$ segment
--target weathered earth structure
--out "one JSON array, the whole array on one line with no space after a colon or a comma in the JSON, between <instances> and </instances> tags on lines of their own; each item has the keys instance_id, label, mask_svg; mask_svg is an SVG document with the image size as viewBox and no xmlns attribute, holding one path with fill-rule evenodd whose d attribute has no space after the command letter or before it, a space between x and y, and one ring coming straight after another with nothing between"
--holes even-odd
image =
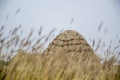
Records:
<instances>
[{"instance_id":1,"label":"weathered earth structure","mask_svg":"<svg viewBox=\"0 0 120 80\"><path fill-rule=\"evenodd\" d=\"M51 54L55 53L59 51L61 51L65 53L69 53L82 54L86 57L88 57L95 56L97 60L98 58L93 50L87 42L83 37L83 36L78 33L78 32L71 30L67 30L65 31L64 32L59 34L52 42L53 43L50 43L48 47L45 51L47 53Z\"/></svg>"}]
</instances>

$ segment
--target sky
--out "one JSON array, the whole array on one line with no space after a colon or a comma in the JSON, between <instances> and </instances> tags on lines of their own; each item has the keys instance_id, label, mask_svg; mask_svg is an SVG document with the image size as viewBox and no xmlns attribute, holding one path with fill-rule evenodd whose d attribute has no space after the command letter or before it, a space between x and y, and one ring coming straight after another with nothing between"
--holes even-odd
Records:
<instances>
[{"instance_id":1,"label":"sky","mask_svg":"<svg viewBox=\"0 0 120 80\"><path fill-rule=\"evenodd\" d=\"M34 27L34 30L38 30L42 25L43 27L43 34L47 34L49 32L54 28L56 28L56 32L55 33L56 35L62 30L70 29L78 31L79 33L85 37L85 38L89 43L91 46L90 38L94 39L98 40L96 39L102 38L102 40L104 40L106 44L109 44L110 40L112 40L115 42L116 42L115 38L117 34L120 38L120 0L0 0L0 26L5 25L5 32L7 33L9 30L22 24L22 27L25 33L25 34L29 32L32 27ZM101 23L102 23L102 29L99 33L98 28ZM104 33L107 29L107 34L104 34Z\"/></svg>"}]
</instances>

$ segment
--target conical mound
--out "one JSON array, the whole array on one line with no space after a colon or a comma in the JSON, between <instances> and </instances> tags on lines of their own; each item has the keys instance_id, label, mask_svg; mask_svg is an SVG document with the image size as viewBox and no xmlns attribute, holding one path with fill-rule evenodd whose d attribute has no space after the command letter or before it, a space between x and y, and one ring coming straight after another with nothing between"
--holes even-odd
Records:
<instances>
[{"instance_id":1,"label":"conical mound","mask_svg":"<svg viewBox=\"0 0 120 80\"><path fill-rule=\"evenodd\" d=\"M57 50L61 49L61 50L65 52L63 53L72 53L70 52L75 53L80 53L92 55L96 55L95 54L93 50L87 42L83 37L84 36L81 36L78 32L72 30L68 30L64 31L64 32L59 34L52 42L52 44L51 42L45 52L50 53L56 53Z\"/></svg>"}]
</instances>

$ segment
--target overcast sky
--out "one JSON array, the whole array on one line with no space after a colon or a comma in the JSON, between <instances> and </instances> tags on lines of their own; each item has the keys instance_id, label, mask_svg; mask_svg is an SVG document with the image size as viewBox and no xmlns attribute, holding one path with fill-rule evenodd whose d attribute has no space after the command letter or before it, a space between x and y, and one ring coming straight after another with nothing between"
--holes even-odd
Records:
<instances>
[{"instance_id":1,"label":"overcast sky","mask_svg":"<svg viewBox=\"0 0 120 80\"><path fill-rule=\"evenodd\" d=\"M39 28L42 24L43 28L43 32L46 33L47 33L54 28L57 28L57 32L58 32L63 29L72 29L77 31L84 36L89 43L90 38L99 39L97 38L102 37L106 42L106 44L111 40L115 41L115 37L120 34L120 0L0 0L0 26L5 25L6 27L6 32L10 29L18 26L18 25L22 24L23 29L26 34L29 30L30 32L31 27L34 27L35 30L39 29ZM99 34L98 30L98 26L99 26L102 21L103 23L102 30ZM107 28L107 35L104 34L104 30L106 30ZM72 24L71 22L72 20Z\"/></svg>"}]
</instances>

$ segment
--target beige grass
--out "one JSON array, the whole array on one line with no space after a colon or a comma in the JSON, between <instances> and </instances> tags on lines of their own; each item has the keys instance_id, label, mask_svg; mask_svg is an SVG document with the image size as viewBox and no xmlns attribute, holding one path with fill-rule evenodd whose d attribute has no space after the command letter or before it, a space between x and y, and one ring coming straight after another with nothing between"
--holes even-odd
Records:
<instances>
[{"instance_id":1,"label":"beige grass","mask_svg":"<svg viewBox=\"0 0 120 80\"><path fill-rule=\"evenodd\" d=\"M76 52L68 54L60 50L57 51L53 54L48 54L46 53L42 54L41 51L43 48L44 41L43 43L41 43L41 39L43 39L47 41L50 36L46 37L48 38L41 37L41 32L42 28L40 28L39 33L40 37L32 42L33 41L31 37L33 33L32 31L30 32L26 38L20 39L19 39L21 34L19 34L16 32L20 29L18 28L20 27L16 28L11 32L10 31L9 36L6 40L2 35L3 30L1 27L0 32L1 36L0 37L0 57L4 59L8 59L10 58L12 53L17 52L17 55L8 61L8 63L3 62L1 63L0 64L1 71L0 74L0 80L119 80L120 78L120 66L116 65L113 65L114 61L114 57L112 58L108 61L106 61L102 64L99 63L95 60L97 60L95 56L87 57L86 57L82 54L77 54ZM18 50L15 50L10 47L18 47ZM4 53L2 52L6 52L10 54L11 55L3 55ZM9 51L4 51L4 50L8 50Z\"/></svg>"},{"instance_id":2,"label":"beige grass","mask_svg":"<svg viewBox=\"0 0 120 80\"><path fill-rule=\"evenodd\" d=\"M83 57L79 55L79 59L76 59L78 55L76 53L76 55L61 53L52 54L46 55L32 54L28 54L19 52L10 62L8 66L3 70L2 76L5 76L4 80L119 80L120 76L118 70L118 66L116 66L112 65L112 61L103 63L103 64L96 63L96 62L92 60L94 57L89 60L84 57Z\"/></svg>"}]
</instances>

